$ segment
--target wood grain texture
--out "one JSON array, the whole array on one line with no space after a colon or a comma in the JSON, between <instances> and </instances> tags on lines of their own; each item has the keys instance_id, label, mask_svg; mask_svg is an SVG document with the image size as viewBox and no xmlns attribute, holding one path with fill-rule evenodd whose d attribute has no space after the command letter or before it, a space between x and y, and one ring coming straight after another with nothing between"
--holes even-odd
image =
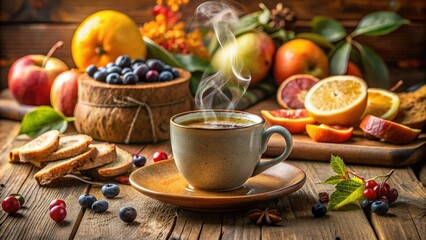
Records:
<instances>
[{"instance_id":1,"label":"wood grain texture","mask_svg":"<svg viewBox=\"0 0 426 240\"><path fill-rule=\"evenodd\" d=\"M64 0L60 1L50 0L30 1L32 0L19 0L13 5L6 1L0 2L1 16L0 21L25 22L38 22L42 21L61 22L79 22L89 15L97 11L108 9L113 9L124 12L139 22L144 22L152 19L152 8L157 2L153 0L146 1L128 0L124 2L119 2L112 0L92 0L89 5L85 0ZM396 11L403 16L412 19L425 20L426 5L424 1L420 0L412 0L380 1L356 0L344 1L322 0L315 1L305 0L298 1L285 1L285 6L290 7L297 15L298 19L309 19L314 16L326 13L332 17L340 19L357 19L373 11L385 10ZM247 1L239 0L232 2L227 2L243 13L253 12L259 10L259 1ZM182 13L184 18L188 19L194 16L195 9L205 1L201 0L193 0L182 8ZM276 0L265 0L261 1L271 9L280 1Z\"/></svg>"}]
</instances>

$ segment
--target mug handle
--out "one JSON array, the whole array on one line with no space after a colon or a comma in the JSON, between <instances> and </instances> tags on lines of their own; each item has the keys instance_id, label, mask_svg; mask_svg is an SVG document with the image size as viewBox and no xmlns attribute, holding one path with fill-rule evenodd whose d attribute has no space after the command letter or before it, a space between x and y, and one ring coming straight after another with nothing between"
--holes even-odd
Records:
<instances>
[{"instance_id":1,"label":"mug handle","mask_svg":"<svg viewBox=\"0 0 426 240\"><path fill-rule=\"evenodd\" d=\"M262 134L262 146L261 153L265 152L267 147L267 143L273 133L277 133L284 137L286 144L286 146L282 154L275 158L271 160L262 162L260 161L257 163L255 168L251 177L252 177L279 163L286 159L290 154L293 147L293 141L290 132L285 128L281 126L273 126L269 128Z\"/></svg>"}]
</instances>

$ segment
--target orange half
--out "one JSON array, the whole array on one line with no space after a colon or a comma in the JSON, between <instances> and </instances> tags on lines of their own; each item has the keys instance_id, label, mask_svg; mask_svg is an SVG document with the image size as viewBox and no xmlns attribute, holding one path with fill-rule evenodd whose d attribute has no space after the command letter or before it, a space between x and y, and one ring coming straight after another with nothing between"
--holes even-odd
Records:
<instances>
[{"instance_id":1,"label":"orange half","mask_svg":"<svg viewBox=\"0 0 426 240\"><path fill-rule=\"evenodd\" d=\"M273 125L277 125L285 127L290 133L301 133L305 131L307 123L308 124L316 123L314 119L308 115L308 112L304 109L279 109L275 110L261 110L261 114L269 124Z\"/></svg>"},{"instance_id":2,"label":"orange half","mask_svg":"<svg viewBox=\"0 0 426 240\"><path fill-rule=\"evenodd\" d=\"M319 125L307 124L306 127L306 131L307 133L314 141L319 142L337 143L344 142L348 140L349 140L352 135L353 131L353 127L344 127L336 125L331 125L331 126L324 124Z\"/></svg>"}]
</instances>

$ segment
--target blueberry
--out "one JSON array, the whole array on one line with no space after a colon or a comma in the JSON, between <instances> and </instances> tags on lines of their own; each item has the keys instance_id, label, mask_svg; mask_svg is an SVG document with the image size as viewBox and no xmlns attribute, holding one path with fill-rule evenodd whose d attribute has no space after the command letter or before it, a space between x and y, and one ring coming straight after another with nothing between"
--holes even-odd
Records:
<instances>
[{"instance_id":1,"label":"blueberry","mask_svg":"<svg viewBox=\"0 0 426 240\"><path fill-rule=\"evenodd\" d=\"M146 159L143 155L135 154L133 157L133 162L136 167L141 167L145 165L146 163Z\"/></svg>"},{"instance_id":2,"label":"blueberry","mask_svg":"<svg viewBox=\"0 0 426 240\"><path fill-rule=\"evenodd\" d=\"M374 200L366 199L364 199L361 204L362 209L366 212L370 212L372 203L374 202Z\"/></svg>"},{"instance_id":3,"label":"blueberry","mask_svg":"<svg viewBox=\"0 0 426 240\"><path fill-rule=\"evenodd\" d=\"M122 81L119 74L117 73L111 73L107 75L106 79L106 83L113 84L122 84Z\"/></svg>"},{"instance_id":4,"label":"blueberry","mask_svg":"<svg viewBox=\"0 0 426 240\"><path fill-rule=\"evenodd\" d=\"M132 72L129 72L125 73L122 80L124 82L122 83L128 85L131 84L136 84L138 82L138 78L137 75Z\"/></svg>"},{"instance_id":5,"label":"blueberry","mask_svg":"<svg viewBox=\"0 0 426 240\"><path fill-rule=\"evenodd\" d=\"M312 208L312 212L315 217L321 217L325 216L327 212L327 208L324 204L320 203L315 205Z\"/></svg>"},{"instance_id":6,"label":"blueberry","mask_svg":"<svg viewBox=\"0 0 426 240\"><path fill-rule=\"evenodd\" d=\"M86 72L89 76L93 78L96 71L97 73L98 69L93 63L92 65L91 65L86 68Z\"/></svg>"},{"instance_id":7,"label":"blueberry","mask_svg":"<svg viewBox=\"0 0 426 240\"><path fill-rule=\"evenodd\" d=\"M172 67L169 65L164 65L162 71L168 71L172 72Z\"/></svg>"},{"instance_id":8,"label":"blueberry","mask_svg":"<svg viewBox=\"0 0 426 240\"><path fill-rule=\"evenodd\" d=\"M83 194L82 196L81 194L78 200L80 205L85 208L91 208L92 204L96 201L97 201L96 197L92 195L88 194Z\"/></svg>"},{"instance_id":9,"label":"blueberry","mask_svg":"<svg viewBox=\"0 0 426 240\"><path fill-rule=\"evenodd\" d=\"M159 75L157 71L155 70L148 70L150 71L146 72L145 77L146 81L151 82L156 82L158 81L158 77Z\"/></svg>"},{"instance_id":10,"label":"blueberry","mask_svg":"<svg viewBox=\"0 0 426 240\"><path fill-rule=\"evenodd\" d=\"M142 64L142 62L138 67L133 70L134 73L138 76L139 82L141 82L145 80L145 75L149 70L148 66L146 64Z\"/></svg>"},{"instance_id":11,"label":"blueberry","mask_svg":"<svg viewBox=\"0 0 426 240\"><path fill-rule=\"evenodd\" d=\"M145 65L145 63L142 63L139 62L135 63L131 65L131 69L134 70L140 66L143 65Z\"/></svg>"},{"instance_id":12,"label":"blueberry","mask_svg":"<svg viewBox=\"0 0 426 240\"><path fill-rule=\"evenodd\" d=\"M119 187L115 184L107 184L103 186L102 185L101 191L103 195L107 198L112 198L116 197L119 193L120 191Z\"/></svg>"},{"instance_id":13,"label":"blueberry","mask_svg":"<svg viewBox=\"0 0 426 240\"><path fill-rule=\"evenodd\" d=\"M93 211L94 210L97 213L102 213L106 211L107 211L109 206L107 201L103 200L98 200L93 203L91 207Z\"/></svg>"},{"instance_id":14,"label":"blueberry","mask_svg":"<svg viewBox=\"0 0 426 240\"><path fill-rule=\"evenodd\" d=\"M126 55L121 55L123 56L120 56L116 59L115 64L120 67L122 68L129 67L130 67L131 63L131 61L130 57Z\"/></svg>"},{"instance_id":15,"label":"blueberry","mask_svg":"<svg viewBox=\"0 0 426 240\"><path fill-rule=\"evenodd\" d=\"M389 208L389 205L386 203L382 201L376 201L372 203L371 207L371 211L374 212L379 215L385 215L387 212Z\"/></svg>"},{"instance_id":16,"label":"blueberry","mask_svg":"<svg viewBox=\"0 0 426 240\"><path fill-rule=\"evenodd\" d=\"M124 68L121 70L121 75L123 75L127 73L128 72L132 72L132 69L128 67Z\"/></svg>"},{"instance_id":17,"label":"blueberry","mask_svg":"<svg viewBox=\"0 0 426 240\"><path fill-rule=\"evenodd\" d=\"M110 68L116 65L115 64L114 62L109 62L106 66L106 68Z\"/></svg>"},{"instance_id":18,"label":"blueberry","mask_svg":"<svg viewBox=\"0 0 426 240\"><path fill-rule=\"evenodd\" d=\"M93 76L93 77L96 81L105 82L107 75L107 74L105 70L99 70L95 72Z\"/></svg>"},{"instance_id":19,"label":"blueberry","mask_svg":"<svg viewBox=\"0 0 426 240\"><path fill-rule=\"evenodd\" d=\"M132 66L133 65L137 63L145 63L145 59L141 58L137 58L132 60L131 61Z\"/></svg>"},{"instance_id":20,"label":"blueberry","mask_svg":"<svg viewBox=\"0 0 426 240\"><path fill-rule=\"evenodd\" d=\"M136 210L132 207L122 207L119 212L119 216L121 220L127 223L130 223L134 221L137 215L137 214Z\"/></svg>"},{"instance_id":21,"label":"blueberry","mask_svg":"<svg viewBox=\"0 0 426 240\"><path fill-rule=\"evenodd\" d=\"M160 82L164 82L169 81L173 79L173 76L171 72L167 71L164 71L160 73L158 79Z\"/></svg>"},{"instance_id":22,"label":"blueberry","mask_svg":"<svg viewBox=\"0 0 426 240\"><path fill-rule=\"evenodd\" d=\"M116 73L120 74L122 70L123 69L117 66L113 66L108 68L107 67L107 72L108 74L112 73Z\"/></svg>"},{"instance_id":23,"label":"blueberry","mask_svg":"<svg viewBox=\"0 0 426 240\"><path fill-rule=\"evenodd\" d=\"M173 76L174 78L178 78L180 75L179 71L175 68L172 69Z\"/></svg>"},{"instance_id":24,"label":"blueberry","mask_svg":"<svg viewBox=\"0 0 426 240\"><path fill-rule=\"evenodd\" d=\"M163 69L164 65L160 60L154 59L148 59L146 63L148 67L152 70L156 70L157 72L161 72Z\"/></svg>"}]
</instances>

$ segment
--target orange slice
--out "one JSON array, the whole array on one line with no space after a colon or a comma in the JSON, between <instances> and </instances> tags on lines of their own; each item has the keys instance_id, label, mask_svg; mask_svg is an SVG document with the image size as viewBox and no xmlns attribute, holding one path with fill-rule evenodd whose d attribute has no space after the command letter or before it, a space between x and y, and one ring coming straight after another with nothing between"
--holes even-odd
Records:
<instances>
[{"instance_id":1,"label":"orange slice","mask_svg":"<svg viewBox=\"0 0 426 240\"><path fill-rule=\"evenodd\" d=\"M357 123L364 111L367 103L367 85L364 80L355 76L338 75L326 78L320 81L311 88L308 92L305 99L305 108L309 113L317 122L330 125L337 125L348 126Z\"/></svg>"},{"instance_id":2,"label":"orange slice","mask_svg":"<svg viewBox=\"0 0 426 240\"><path fill-rule=\"evenodd\" d=\"M363 115L362 119L368 115L372 115L384 119L389 120L393 120L396 116L398 112L400 104L400 100L397 94L390 91L384 89L374 88L368 88L368 95L367 106Z\"/></svg>"},{"instance_id":3,"label":"orange slice","mask_svg":"<svg viewBox=\"0 0 426 240\"><path fill-rule=\"evenodd\" d=\"M285 127L290 133L300 133L305 131L307 124L315 123L314 119L308 115L308 112L304 109L279 109L275 110L261 110L261 114L269 124L273 125L277 125Z\"/></svg>"},{"instance_id":4,"label":"orange slice","mask_svg":"<svg viewBox=\"0 0 426 240\"><path fill-rule=\"evenodd\" d=\"M314 141L319 142L337 143L344 142L348 140L349 140L352 135L353 131L353 127L344 127L336 125L331 125L331 126L324 124L319 125L307 124L306 127L306 131L307 133Z\"/></svg>"}]
</instances>

